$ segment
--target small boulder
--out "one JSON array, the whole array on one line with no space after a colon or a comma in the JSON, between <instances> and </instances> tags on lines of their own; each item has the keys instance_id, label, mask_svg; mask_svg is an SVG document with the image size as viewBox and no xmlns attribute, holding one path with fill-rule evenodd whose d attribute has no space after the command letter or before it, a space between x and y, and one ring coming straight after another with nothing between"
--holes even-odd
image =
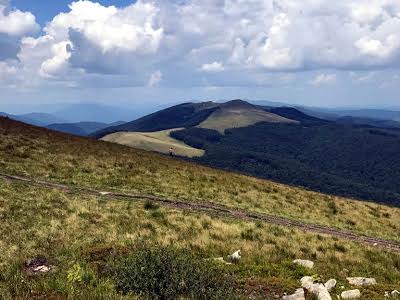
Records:
<instances>
[{"instance_id":1,"label":"small boulder","mask_svg":"<svg viewBox=\"0 0 400 300\"><path fill-rule=\"evenodd\" d=\"M27 275L32 276L38 275L45 274L51 271L54 267L50 265L46 257L42 256L38 256L34 258L26 261L23 267L23 270Z\"/></svg>"},{"instance_id":2,"label":"small boulder","mask_svg":"<svg viewBox=\"0 0 400 300\"><path fill-rule=\"evenodd\" d=\"M229 260L236 263L240 261L241 257L241 250L239 250L235 252L232 254L228 256Z\"/></svg>"},{"instance_id":3,"label":"small boulder","mask_svg":"<svg viewBox=\"0 0 400 300\"><path fill-rule=\"evenodd\" d=\"M308 291L313 294L317 297L318 300L332 300L332 299L328 291L325 286L321 283L315 283L317 284L313 284L312 288Z\"/></svg>"},{"instance_id":4,"label":"small boulder","mask_svg":"<svg viewBox=\"0 0 400 300\"><path fill-rule=\"evenodd\" d=\"M357 289L355 290L351 290L342 292L341 294L341 298L344 299L357 299L361 297L361 294L359 290Z\"/></svg>"},{"instance_id":5,"label":"small boulder","mask_svg":"<svg viewBox=\"0 0 400 300\"><path fill-rule=\"evenodd\" d=\"M392 291L390 295L391 295L391 297L396 299L399 298L400 298L400 292L397 290L393 290L395 291Z\"/></svg>"},{"instance_id":6,"label":"small boulder","mask_svg":"<svg viewBox=\"0 0 400 300\"><path fill-rule=\"evenodd\" d=\"M306 276L302 278L301 277L300 283L301 281L301 287L307 290L310 290L312 288L314 281L314 279L310 276Z\"/></svg>"},{"instance_id":7,"label":"small boulder","mask_svg":"<svg viewBox=\"0 0 400 300\"><path fill-rule=\"evenodd\" d=\"M348 277L347 279L350 284L356 286L367 286L374 285L377 283L375 278L356 277L355 277Z\"/></svg>"},{"instance_id":8,"label":"small boulder","mask_svg":"<svg viewBox=\"0 0 400 300\"><path fill-rule=\"evenodd\" d=\"M306 268L312 269L314 266L314 262L309 260L308 260L297 259L292 262L298 265L302 266Z\"/></svg>"},{"instance_id":9,"label":"small boulder","mask_svg":"<svg viewBox=\"0 0 400 300\"><path fill-rule=\"evenodd\" d=\"M282 297L282 300L305 300L305 294L303 289L297 289L294 294L290 295L286 295Z\"/></svg>"},{"instance_id":10,"label":"small boulder","mask_svg":"<svg viewBox=\"0 0 400 300\"><path fill-rule=\"evenodd\" d=\"M326 290L327 289L329 291L330 291L336 287L337 281L335 279L331 279L329 280L325 283Z\"/></svg>"}]
</instances>

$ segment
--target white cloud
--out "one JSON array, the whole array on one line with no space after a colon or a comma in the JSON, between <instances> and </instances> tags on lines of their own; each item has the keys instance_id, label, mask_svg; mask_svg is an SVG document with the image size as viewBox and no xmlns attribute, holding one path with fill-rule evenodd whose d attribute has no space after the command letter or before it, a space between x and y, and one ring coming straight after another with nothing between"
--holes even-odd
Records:
<instances>
[{"instance_id":1,"label":"white cloud","mask_svg":"<svg viewBox=\"0 0 400 300\"><path fill-rule=\"evenodd\" d=\"M335 83L337 78L336 74L320 74L316 76L311 82L312 85L317 86L325 85Z\"/></svg>"},{"instance_id":2,"label":"white cloud","mask_svg":"<svg viewBox=\"0 0 400 300\"><path fill-rule=\"evenodd\" d=\"M53 56L42 63L39 72L40 75L44 77L51 77L55 74L57 75L61 73L68 65L68 61L71 56L72 45L70 41L63 41L52 46L51 51Z\"/></svg>"},{"instance_id":3,"label":"white cloud","mask_svg":"<svg viewBox=\"0 0 400 300\"><path fill-rule=\"evenodd\" d=\"M9 10L7 3L1 4L0 2L0 33L6 34L12 36L22 36L31 33L35 32L39 29L39 25L36 22L35 17L32 13L28 12L23 12L19 10Z\"/></svg>"},{"instance_id":4,"label":"white cloud","mask_svg":"<svg viewBox=\"0 0 400 300\"><path fill-rule=\"evenodd\" d=\"M224 67L222 63L220 62L211 62L213 63L203 64L200 69L200 70L206 72L220 72L224 71Z\"/></svg>"},{"instance_id":5,"label":"white cloud","mask_svg":"<svg viewBox=\"0 0 400 300\"><path fill-rule=\"evenodd\" d=\"M183 1L167 0L140 0L126 7L105 6L91 1L84 0L71 3L69 12L59 14L49 21L41 36L23 38L20 45L18 73L29 82L60 80L85 82L85 76L130 76L136 84L146 85L158 78L154 72L154 80L149 80L149 75L160 67L168 79L163 84L201 85L203 72L213 73L209 79L208 85L251 84L259 85L265 73L319 70L373 70L400 66L400 2L396 0L340 0L336 1L320 0L227 0L223 1L207 0L187 0ZM35 27L34 17L30 13L2 10L0 16L0 31L6 27L1 22L12 17L19 26L7 26L13 34L25 34ZM317 85L335 81L334 74L321 74L312 81Z\"/></svg>"},{"instance_id":6,"label":"white cloud","mask_svg":"<svg viewBox=\"0 0 400 300\"><path fill-rule=\"evenodd\" d=\"M149 79L148 84L149 87L154 87L158 85L161 82L162 78L162 74L160 70L155 71L157 72L152 73Z\"/></svg>"}]
</instances>

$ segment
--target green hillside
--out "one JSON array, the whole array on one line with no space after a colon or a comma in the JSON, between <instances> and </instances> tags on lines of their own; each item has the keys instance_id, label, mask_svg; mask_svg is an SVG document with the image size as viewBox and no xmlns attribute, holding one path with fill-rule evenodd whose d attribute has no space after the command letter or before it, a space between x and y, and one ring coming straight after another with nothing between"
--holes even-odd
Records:
<instances>
[{"instance_id":1,"label":"green hillside","mask_svg":"<svg viewBox=\"0 0 400 300\"><path fill-rule=\"evenodd\" d=\"M171 153L182 157L196 157L204 155L204 150L194 148L187 145L182 142L171 137L170 134L172 131L182 130L182 128L173 129L160 131L156 132L119 132L107 135L100 140L116 143L132 147L138 149L157 152L167 154Z\"/></svg>"},{"instance_id":2,"label":"green hillside","mask_svg":"<svg viewBox=\"0 0 400 300\"><path fill-rule=\"evenodd\" d=\"M399 241L400 209L321 194L268 181L212 169L165 156L110 143L77 137L27 125L0 117L0 173L17 175L43 182L36 184L22 180L0 179L0 230L2 237L0 244L0 299L137 299L147 283L134 288L124 276L127 267L132 274L139 274L144 278L155 278L136 265L141 254L148 258L147 267L159 266L176 270L184 265L198 275L200 287L192 286L186 274L177 275L179 291L184 299L210 290L216 298L229 295L242 299L280 298L285 292L292 293L298 287L301 276L317 274L324 280L335 277L346 288L350 288L345 276L371 276L377 279L378 285L361 288L364 299L381 299L385 291L396 289L400 281L400 255L371 244L362 244L349 240L290 227L249 221L236 214L228 217L222 212L184 209L182 205L168 206L163 202L153 203L150 196L166 199L178 199L189 204L213 203L248 212L284 217L308 224L326 225L335 230L349 230L354 233ZM23 262L38 256L45 256L52 268L51 272L38 276L29 276ZM238 249L242 251L242 261L232 265L219 264L207 258L226 257ZM297 258L314 260L315 268L310 270L294 265L292 260ZM120 193L134 194L136 198L116 197ZM153 249L167 249L163 255ZM65 184L70 187L52 185L48 183ZM159 257L165 263L156 265ZM184 287L179 284L186 279ZM340 293L339 289L332 294Z\"/></svg>"},{"instance_id":3,"label":"green hillside","mask_svg":"<svg viewBox=\"0 0 400 300\"><path fill-rule=\"evenodd\" d=\"M235 100L220 105L218 109L211 114L208 118L198 125L199 128L212 129L224 134L226 129L234 128L247 127L261 122L272 123L298 123L298 122L281 116L264 110L261 108L239 100Z\"/></svg>"}]
</instances>

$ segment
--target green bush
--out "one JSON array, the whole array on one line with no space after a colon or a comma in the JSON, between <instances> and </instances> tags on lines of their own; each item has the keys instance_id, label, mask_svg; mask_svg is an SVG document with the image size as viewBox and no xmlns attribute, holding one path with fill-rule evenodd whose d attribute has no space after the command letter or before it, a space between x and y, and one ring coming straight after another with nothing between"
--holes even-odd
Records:
<instances>
[{"instance_id":1,"label":"green bush","mask_svg":"<svg viewBox=\"0 0 400 300\"><path fill-rule=\"evenodd\" d=\"M158 205L149 200L147 200L144 204L144 209L147 210L156 210L160 207Z\"/></svg>"},{"instance_id":2,"label":"green bush","mask_svg":"<svg viewBox=\"0 0 400 300\"><path fill-rule=\"evenodd\" d=\"M128 256L118 260L113 269L113 276L119 291L124 294L132 293L148 299L177 299L182 297L190 299L220 299L233 298L232 277L221 269L222 267L211 261L196 258L188 251L175 248L171 246L142 246L133 253Z\"/></svg>"}]
</instances>

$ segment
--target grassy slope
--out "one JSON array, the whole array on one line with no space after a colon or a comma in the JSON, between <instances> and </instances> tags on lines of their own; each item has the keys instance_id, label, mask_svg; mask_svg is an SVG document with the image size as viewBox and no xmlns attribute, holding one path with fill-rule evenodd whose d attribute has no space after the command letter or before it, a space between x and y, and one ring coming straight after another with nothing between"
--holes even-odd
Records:
<instances>
[{"instance_id":1,"label":"grassy slope","mask_svg":"<svg viewBox=\"0 0 400 300\"><path fill-rule=\"evenodd\" d=\"M144 133L140 132L121 132L110 134L102 138L103 142L104 141L112 142L128 146L139 149L158 152L168 154L171 148L173 148L176 155L186 157L191 157L200 156L204 155L204 150L194 148L189 146L182 142L170 137L170 132L175 131L181 129L169 129L171 130L166 130L155 132Z\"/></svg>"},{"instance_id":2,"label":"grassy slope","mask_svg":"<svg viewBox=\"0 0 400 300\"><path fill-rule=\"evenodd\" d=\"M81 186L120 190L126 192L143 193L185 199L192 201L210 201L250 210L284 216L309 222L349 229L365 234L399 240L398 233L400 229L400 209L381 205L325 195L268 181L213 169L151 153L114 144L76 137L39 128L24 126L9 120L4 125L4 119L0 119L0 169L5 172L36 177L57 182L73 184Z\"/></svg>"},{"instance_id":3,"label":"grassy slope","mask_svg":"<svg viewBox=\"0 0 400 300\"><path fill-rule=\"evenodd\" d=\"M127 252L137 241L144 240L185 247L204 257L215 257L224 256L238 249L242 249L244 257L240 265L228 267L238 279L238 289L245 295L255 282L267 290L256 293L265 296L280 295L284 292L292 292L298 285L299 276L317 273L325 280L334 277L338 279L340 284L350 288L345 281L345 276L371 275L376 277L380 284L375 287L363 290L366 299L381 299L384 290L394 289L400 280L399 266L400 260L398 255L383 252L377 249L369 249L353 243L291 229L255 223L220 219L198 214L189 214L176 210L162 208L150 210L145 210L142 202L120 201L107 201L91 196L69 195L56 190L50 190L0 181L0 210L2 217L0 221L0 233L2 237L0 244L0 269L3 280L0 280L0 298L39 299L61 299L68 296L74 299L118 299L123 298L117 294L109 277L103 274L110 253ZM25 260L36 255L45 255L58 268L53 274L37 279L22 278L20 267ZM78 264L93 272L95 282L76 284L66 280L72 266ZM291 260L300 257L316 261L315 270L311 272L292 266Z\"/></svg>"},{"instance_id":4,"label":"grassy slope","mask_svg":"<svg viewBox=\"0 0 400 300\"><path fill-rule=\"evenodd\" d=\"M246 127L255 124L259 122L280 123L296 123L296 121L291 120L272 113L267 112L261 109L253 107L222 107L222 108L214 112L204 121L197 126L201 128L213 129L218 131L223 134L225 129L232 128Z\"/></svg>"},{"instance_id":5,"label":"grassy slope","mask_svg":"<svg viewBox=\"0 0 400 300\"><path fill-rule=\"evenodd\" d=\"M345 276L374 276L383 284L362 292L369 299L381 299L384 290L394 289L400 281L400 259L398 255L340 240L280 227L211 218L205 215L189 214L170 209L144 210L143 204L127 201L106 201L98 198L79 195L67 195L59 191L24 186L0 181L0 233L3 237L0 242L0 265L2 277L0 281L0 298L19 298L31 299L34 295L47 298L51 295L85 299L92 297L110 299L122 298L114 292L113 283L96 271L96 266L102 268L102 263L93 258L109 247L117 250L129 248L138 239L148 239L166 243L172 242L190 249L207 257L221 256L241 248L245 255L243 262L232 269L243 282L247 282L250 277L268 288L273 293L291 292L296 285L298 277L307 272L294 268L290 263L291 259L300 257L316 260L316 272L326 278L335 277L343 282ZM58 182L67 182L81 186L112 187L119 190L156 194L171 197L187 198L196 201L207 200L258 211L290 216L302 220L348 228L368 234L396 239L399 231L400 211L394 208L323 195L248 177L206 168L155 154L132 149L118 145L70 136L24 125L0 118L0 171L11 173L24 174ZM19 270L21 262L37 254L46 254L58 268L55 273L40 280L22 280ZM95 274L96 284L77 286L65 280L69 268L77 262L88 266Z\"/></svg>"}]
</instances>

